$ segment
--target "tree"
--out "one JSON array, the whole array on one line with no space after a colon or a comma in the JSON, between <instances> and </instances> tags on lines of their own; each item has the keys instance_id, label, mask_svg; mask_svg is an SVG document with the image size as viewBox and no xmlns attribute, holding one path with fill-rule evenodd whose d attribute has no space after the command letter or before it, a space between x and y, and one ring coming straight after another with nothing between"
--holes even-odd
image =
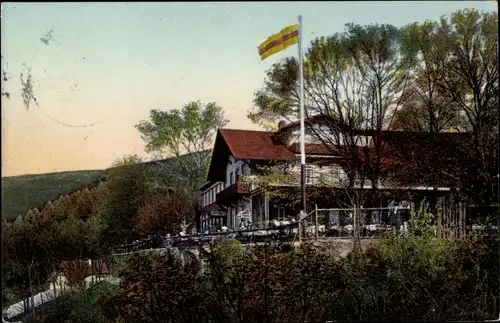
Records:
<instances>
[{"instance_id":1,"label":"tree","mask_svg":"<svg viewBox=\"0 0 500 323\"><path fill-rule=\"evenodd\" d=\"M109 169L106 176L107 198L102 208L99 219L99 224L100 232L97 233L97 243L102 252L106 253L115 247L131 239L134 235L133 229L136 222L136 217L139 209L147 193L146 180L143 168L140 164L129 164Z\"/></svg>"},{"instance_id":2,"label":"tree","mask_svg":"<svg viewBox=\"0 0 500 323\"><path fill-rule=\"evenodd\" d=\"M189 197L181 192L170 190L167 194L158 193L146 199L146 200L139 210L137 219L136 228L141 234L151 234L160 232L175 235L180 231L184 231L186 223L192 223L194 216L194 212L193 205Z\"/></svg>"},{"instance_id":3,"label":"tree","mask_svg":"<svg viewBox=\"0 0 500 323\"><path fill-rule=\"evenodd\" d=\"M90 190L86 187L85 189L75 192L76 196L76 201L78 212L79 217L84 218L86 218L92 214L93 208L92 194Z\"/></svg>"},{"instance_id":4,"label":"tree","mask_svg":"<svg viewBox=\"0 0 500 323\"><path fill-rule=\"evenodd\" d=\"M495 169L498 164L498 154L493 138L498 135L498 76L495 64L495 53L497 13L480 14L476 9L455 12L448 21L444 16L440 22L415 23L399 29L389 25L375 25L363 26L348 24L345 32L315 39L306 53L304 69L305 79L305 106L308 117L312 116L317 125L308 124L306 130L334 153L349 162L344 167L352 184L354 180L371 182L374 194L378 183L390 169L385 167L384 158L392 153L383 138L382 131L390 129L437 133L453 128L457 131L470 131L473 139L467 148L467 141L461 150L473 152L472 162L454 161L459 165L469 165L463 169L453 172L436 165L432 171L437 176L452 181L475 200L488 199L491 203L496 191ZM250 119L256 122L263 119L272 121L281 118L293 120L298 107L297 61L293 58L287 58L271 67L267 74L264 87L255 94L255 109L249 113Z\"/></svg>"},{"instance_id":5,"label":"tree","mask_svg":"<svg viewBox=\"0 0 500 323\"><path fill-rule=\"evenodd\" d=\"M498 198L498 180L497 176L498 160L497 140L498 140L499 89L497 64L498 60L496 47L498 39L498 13L481 13L476 10L461 10L452 14L449 20L441 19L441 27L449 30L448 36L445 40L448 50L442 54L449 54L441 59L443 66L447 72L440 75L439 84L446 96L458 104L462 113L468 122L466 128L472 135L472 141L469 145L470 151L473 152L472 160L467 171L468 175L464 187L475 201L492 205Z\"/></svg>"},{"instance_id":6,"label":"tree","mask_svg":"<svg viewBox=\"0 0 500 323\"><path fill-rule=\"evenodd\" d=\"M122 166L138 164L143 162L142 158L137 155L138 154L134 154L132 155L127 155L120 158L119 158L112 163L112 167L118 167Z\"/></svg>"},{"instance_id":7,"label":"tree","mask_svg":"<svg viewBox=\"0 0 500 323\"><path fill-rule=\"evenodd\" d=\"M5 287L17 290L16 297L24 297L35 294L39 286L45 282L52 268L51 259L48 255L51 245L51 240L41 228L38 223L31 223L28 221L22 221L17 223L13 223L8 229L2 232L5 236L3 240L2 250L3 254L2 265L4 272L3 282L5 283Z\"/></svg>"},{"instance_id":8,"label":"tree","mask_svg":"<svg viewBox=\"0 0 500 323\"><path fill-rule=\"evenodd\" d=\"M449 29L441 26L437 22L427 21L423 23L414 23L405 27L403 31L403 51L408 60L413 61L409 84L406 89L402 108L396 112L393 128L398 130L421 131L436 133L452 129L462 129L458 104L445 95L438 83L439 76L446 72L443 67L443 54L448 52L446 39L449 33Z\"/></svg>"},{"instance_id":9,"label":"tree","mask_svg":"<svg viewBox=\"0 0 500 323\"><path fill-rule=\"evenodd\" d=\"M131 259L129 267L124 276L120 293L111 303L115 308L121 319L126 322L203 322L206 315L204 306L204 290L199 283L199 265L183 265L180 259L170 251L165 255L138 256Z\"/></svg>"},{"instance_id":10,"label":"tree","mask_svg":"<svg viewBox=\"0 0 500 323\"><path fill-rule=\"evenodd\" d=\"M88 240L87 238L89 234L87 224L75 215L72 215L60 223L57 241L60 245L59 251L60 253L58 260L69 259L79 259L88 256L90 250Z\"/></svg>"},{"instance_id":11,"label":"tree","mask_svg":"<svg viewBox=\"0 0 500 323\"><path fill-rule=\"evenodd\" d=\"M363 26L348 24L344 32L315 39L306 53L304 70L305 78L305 111L311 122L307 124L306 132L318 141L333 154L341 156L341 164L349 180L343 185L350 193L351 207L358 207L363 204L364 194L356 194L354 187L363 187L370 182L375 193L380 178L384 171L383 152L385 143L381 138L381 131L391 128L394 112L400 109L404 92L408 82L412 61L401 55L402 47L401 30L390 25L373 25ZM297 113L298 102L297 63L296 58L286 58L281 62L273 65L267 74L264 87L256 92L254 103L256 108L247 115L252 121L257 122L262 119L274 120L281 117L292 121ZM370 132L370 136L365 135L363 131Z\"/></svg>"},{"instance_id":12,"label":"tree","mask_svg":"<svg viewBox=\"0 0 500 323\"><path fill-rule=\"evenodd\" d=\"M187 103L182 109L173 109L169 111L151 110L149 121L142 121L136 127L141 134L146 143L146 151L153 154L162 172L155 180L155 187L161 187L166 188L171 187L183 190L193 198L193 204L199 189L205 182L210 160L210 154L206 151L211 147L217 129L226 125L227 121L224 117L223 109L215 103L202 104L200 101ZM163 161L157 161L165 157L176 157Z\"/></svg>"},{"instance_id":13,"label":"tree","mask_svg":"<svg viewBox=\"0 0 500 323\"><path fill-rule=\"evenodd\" d=\"M471 140L463 142L463 149L470 155L468 161L456 164L466 167L456 167L447 177L452 178L463 193L477 203L489 204L496 199L497 185L496 174L498 154L496 142L498 135L498 76L496 50L498 13L480 13L476 10L460 10L448 17L442 17L439 22L414 23L406 27L404 34L406 55L415 61L410 85L406 94L403 109L396 114L395 128L399 129L437 133L451 129L456 131L471 133Z\"/></svg>"}]
</instances>

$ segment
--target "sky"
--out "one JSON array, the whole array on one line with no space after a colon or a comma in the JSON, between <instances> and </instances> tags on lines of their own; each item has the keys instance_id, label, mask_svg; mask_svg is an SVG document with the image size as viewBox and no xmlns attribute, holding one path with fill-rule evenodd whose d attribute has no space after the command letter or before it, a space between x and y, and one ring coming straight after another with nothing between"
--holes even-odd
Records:
<instances>
[{"instance_id":1,"label":"sky","mask_svg":"<svg viewBox=\"0 0 500 323\"><path fill-rule=\"evenodd\" d=\"M2 66L11 78L2 86L12 95L8 101L2 97L1 115L2 135L2 176L43 173L59 171L108 168L117 158L132 154L148 157L144 151L144 143L134 126L142 120L147 120L151 109L167 110L181 107L189 101L216 102L223 107L230 128L259 129L246 118L247 111L252 108L253 92L262 86L266 70L274 63L287 56L297 55L297 47L293 46L261 62L256 48L262 40L286 26L296 23L298 14L303 14L303 35L305 48L315 38L343 31L346 23L366 24L385 23L402 26L415 21L436 20L459 9L472 8L487 11L496 11L496 4L492 1L456 1L316 2L292 2L140 3L2 3L1 36ZM20 74L30 67L39 106L25 108L21 99ZM50 41L46 44L39 40L52 30Z\"/></svg>"}]
</instances>

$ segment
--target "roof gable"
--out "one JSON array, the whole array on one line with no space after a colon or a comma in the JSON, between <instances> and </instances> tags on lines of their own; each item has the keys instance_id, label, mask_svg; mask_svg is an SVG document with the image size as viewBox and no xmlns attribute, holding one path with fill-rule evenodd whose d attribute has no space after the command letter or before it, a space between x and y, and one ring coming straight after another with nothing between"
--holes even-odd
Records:
<instances>
[{"instance_id":1,"label":"roof gable","mask_svg":"<svg viewBox=\"0 0 500 323\"><path fill-rule=\"evenodd\" d=\"M273 132L249 130L223 129L219 129L215 141L210 164L207 180L211 182L213 181L222 180L224 175L228 156L231 155L237 159L252 160L295 160L295 154L289 150L279 142L273 139Z\"/></svg>"},{"instance_id":2,"label":"roof gable","mask_svg":"<svg viewBox=\"0 0 500 323\"><path fill-rule=\"evenodd\" d=\"M287 148L277 141L273 140L273 136L274 132L247 130L223 129L219 129L219 132L228 146L231 153L236 159L259 160L285 160L294 159L294 154L287 149Z\"/></svg>"}]
</instances>

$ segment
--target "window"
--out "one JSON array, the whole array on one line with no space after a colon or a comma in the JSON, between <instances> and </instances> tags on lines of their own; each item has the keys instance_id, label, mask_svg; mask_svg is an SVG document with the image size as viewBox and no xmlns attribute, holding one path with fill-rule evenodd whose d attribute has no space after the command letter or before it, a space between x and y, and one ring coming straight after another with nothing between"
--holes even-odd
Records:
<instances>
[{"instance_id":1,"label":"window","mask_svg":"<svg viewBox=\"0 0 500 323\"><path fill-rule=\"evenodd\" d=\"M231 171L230 176L229 185L232 185L234 182L234 173L232 172Z\"/></svg>"},{"instance_id":2,"label":"window","mask_svg":"<svg viewBox=\"0 0 500 323\"><path fill-rule=\"evenodd\" d=\"M308 184L312 184L313 182L313 178L314 174L312 166L308 165L306 165L305 170L305 183Z\"/></svg>"},{"instance_id":3,"label":"window","mask_svg":"<svg viewBox=\"0 0 500 323\"><path fill-rule=\"evenodd\" d=\"M249 175L250 171L250 170L247 164L243 164L242 167L242 175Z\"/></svg>"}]
</instances>

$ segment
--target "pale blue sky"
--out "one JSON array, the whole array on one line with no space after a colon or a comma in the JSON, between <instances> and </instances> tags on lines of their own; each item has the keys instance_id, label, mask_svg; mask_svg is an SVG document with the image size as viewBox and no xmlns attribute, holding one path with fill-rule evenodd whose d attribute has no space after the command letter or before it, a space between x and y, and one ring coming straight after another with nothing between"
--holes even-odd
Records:
<instances>
[{"instance_id":1,"label":"pale blue sky","mask_svg":"<svg viewBox=\"0 0 500 323\"><path fill-rule=\"evenodd\" d=\"M190 100L214 101L223 106L232 128L256 128L246 118L246 112L252 106L253 92L261 86L266 70L283 56L296 55L296 45L260 63L256 47L263 39L287 25L296 23L298 13L303 15L305 45L315 38L344 30L344 24L351 22L359 24L386 23L401 26L414 21L435 20L441 16L465 8L475 8L487 11L497 10L493 1L448 1L356 2L340 1L334 2L172 3L3 3L2 16L2 54L11 78L5 87L14 95L10 101L2 102L2 175L10 175L78 169L107 168L113 160L125 154L136 153L143 155L144 144L134 126L141 120L147 118L150 110L178 108ZM23 62L32 67L35 89L42 110L35 107L26 112L19 96L19 77ZM100 121L95 127L65 127L51 120L47 114L66 124L83 125ZM54 30L52 39L47 46L39 40L48 30Z\"/></svg>"}]
</instances>

